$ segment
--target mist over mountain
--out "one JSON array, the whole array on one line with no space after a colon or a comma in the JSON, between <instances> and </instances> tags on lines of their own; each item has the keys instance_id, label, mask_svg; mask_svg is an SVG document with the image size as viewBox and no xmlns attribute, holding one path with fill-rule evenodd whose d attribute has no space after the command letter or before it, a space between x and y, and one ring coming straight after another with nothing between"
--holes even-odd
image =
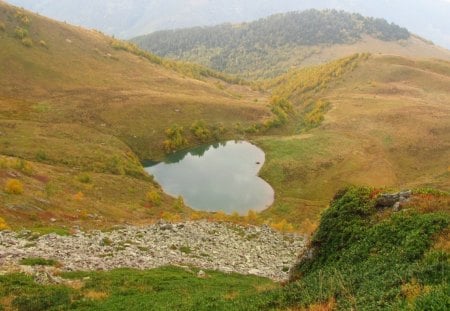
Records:
<instances>
[{"instance_id":1,"label":"mist over mountain","mask_svg":"<svg viewBox=\"0 0 450 311\"><path fill-rule=\"evenodd\" d=\"M218 24L225 22L236 22L249 21L277 13L314 8L319 9L332 8L361 13L362 15L382 18L407 28L412 32L431 40L440 45L450 48L450 0L365 0L249 0L245 1L233 0L148 0L112 0L108 1L92 0L8 0L9 3L25 7L44 15L71 23L97 29L124 38L129 38L159 30Z\"/></svg>"}]
</instances>

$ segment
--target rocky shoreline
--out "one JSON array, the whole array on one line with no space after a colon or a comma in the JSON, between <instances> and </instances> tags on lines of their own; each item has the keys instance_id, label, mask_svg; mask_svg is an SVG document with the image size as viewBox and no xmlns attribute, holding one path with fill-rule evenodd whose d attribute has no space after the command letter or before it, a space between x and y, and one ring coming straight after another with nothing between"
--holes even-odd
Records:
<instances>
[{"instance_id":1,"label":"rocky shoreline","mask_svg":"<svg viewBox=\"0 0 450 311\"><path fill-rule=\"evenodd\" d=\"M61 236L54 234L37 236L28 231L17 232L5 231L0 232L0 274L19 266L21 259L28 258L43 258L56 260L60 265L60 271L80 271L109 270L120 268L150 269L168 265L194 266L201 269L214 270L231 273L251 274L270 278L277 281L287 280L291 268L304 248L306 241L304 236L277 232L266 226L242 226L233 224L202 221L192 221L176 224L161 222L144 227L127 227L107 232L97 231L85 232L79 231L69 236Z\"/></svg>"}]
</instances>

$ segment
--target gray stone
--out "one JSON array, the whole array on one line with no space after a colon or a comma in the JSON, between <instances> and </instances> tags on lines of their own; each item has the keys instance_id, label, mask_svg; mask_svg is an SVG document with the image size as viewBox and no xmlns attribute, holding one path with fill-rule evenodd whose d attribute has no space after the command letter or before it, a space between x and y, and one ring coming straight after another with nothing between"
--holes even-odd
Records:
<instances>
[{"instance_id":1,"label":"gray stone","mask_svg":"<svg viewBox=\"0 0 450 311\"><path fill-rule=\"evenodd\" d=\"M199 270L197 274L197 277L202 278L206 278L207 275L206 274L203 270Z\"/></svg>"},{"instance_id":2,"label":"gray stone","mask_svg":"<svg viewBox=\"0 0 450 311\"><path fill-rule=\"evenodd\" d=\"M0 270L11 265L18 265L20 259L28 257L38 257L55 259L62 264L61 271L92 270L109 270L117 268L126 268L149 269L169 265L183 265L197 267L202 270L219 270L223 272L251 273L277 280L286 280L289 272L279 267L292 266L297 261L298 255L305 247L305 239L302 235L277 233L268 227L240 226L233 224L195 221L173 224L162 221L144 228L128 226L119 228L109 232L93 231L87 232L79 231L72 236L44 235L33 241L34 245L29 248L29 232L16 233L4 231L0 233ZM192 252L187 255L179 250L181 246L189 246ZM57 282L44 275L38 277L41 282ZM111 245L99 246L104 239L112 241ZM251 236L258 233L257 238L247 239ZM152 250L147 252L143 248ZM176 226L176 232L172 230ZM127 247L122 249L121 245Z\"/></svg>"}]
</instances>

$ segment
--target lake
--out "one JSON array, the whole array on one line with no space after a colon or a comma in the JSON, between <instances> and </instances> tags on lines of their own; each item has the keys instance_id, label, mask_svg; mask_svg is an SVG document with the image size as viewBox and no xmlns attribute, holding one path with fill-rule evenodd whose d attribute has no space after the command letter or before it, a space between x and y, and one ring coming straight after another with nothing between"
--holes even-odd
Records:
<instances>
[{"instance_id":1,"label":"lake","mask_svg":"<svg viewBox=\"0 0 450 311\"><path fill-rule=\"evenodd\" d=\"M175 197L182 196L186 204L195 210L210 211L222 211L229 214L235 211L243 215L250 210L259 211L264 210L272 204L274 199L274 192L271 186L257 175L265 161L265 154L260 148L246 141L229 141L227 142L205 145L187 150L178 152L168 155L164 161L159 163L149 163L145 170L151 174L167 194Z\"/></svg>"}]
</instances>

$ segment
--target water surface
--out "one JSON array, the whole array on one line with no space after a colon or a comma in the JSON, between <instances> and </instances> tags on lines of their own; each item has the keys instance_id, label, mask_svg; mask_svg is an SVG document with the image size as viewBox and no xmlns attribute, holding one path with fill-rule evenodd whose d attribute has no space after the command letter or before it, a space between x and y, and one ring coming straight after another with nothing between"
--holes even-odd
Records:
<instances>
[{"instance_id":1,"label":"water surface","mask_svg":"<svg viewBox=\"0 0 450 311\"><path fill-rule=\"evenodd\" d=\"M146 169L163 188L166 193L176 197L181 195L189 206L196 210L209 211L222 211L228 213L236 211L244 215L250 210L260 211L270 206L273 202L274 192L270 185L257 175L265 160L265 153L256 146L244 141L229 141L227 142L201 146L188 150L174 153L168 156L163 163L150 163Z\"/></svg>"}]
</instances>

